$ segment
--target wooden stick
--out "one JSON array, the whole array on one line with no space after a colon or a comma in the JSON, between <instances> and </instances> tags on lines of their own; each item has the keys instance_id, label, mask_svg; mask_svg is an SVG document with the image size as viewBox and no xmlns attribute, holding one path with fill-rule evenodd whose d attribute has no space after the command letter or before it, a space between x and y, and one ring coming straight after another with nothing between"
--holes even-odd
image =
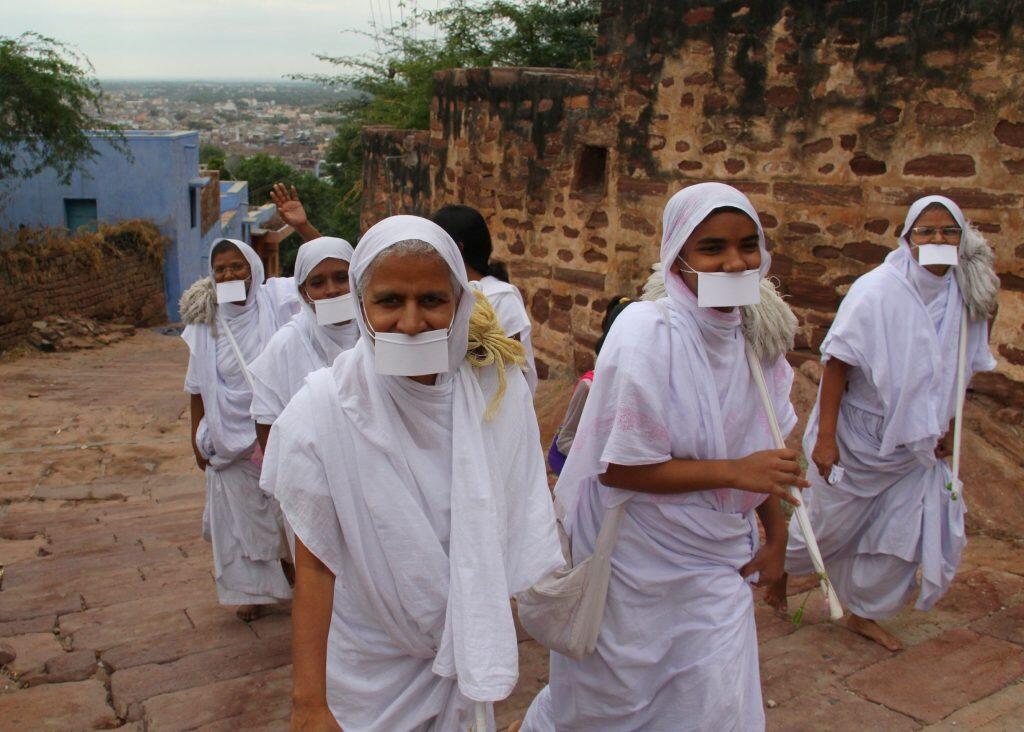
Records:
<instances>
[{"instance_id":1,"label":"wooden stick","mask_svg":"<svg viewBox=\"0 0 1024 732\"><path fill-rule=\"evenodd\" d=\"M827 599L831 620L840 620L843 616L843 609L829 579L805 506L801 501L795 508L794 512L814 567L819 577L821 589ZM760 364L749 342L746 345L746 354L750 370L761 397L763 407L769 422L776 447L781 450L786 448L785 443L765 381ZM800 490L791 486L789 490L792 496L800 500Z\"/></svg>"},{"instance_id":2,"label":"wooden stick","mask_svg":"<svg viewBox=\"0 0 1024 732\"><path fill-rule=\"evenodd\" d=\"M951 491L953 500L958 500L963 414L966 395L966 361L968 316L965 304L962 309L959 335L956 392L956 406L954 426L954 440L952 460L952 480L949 487Z\"/></svg>"}]
</instances>

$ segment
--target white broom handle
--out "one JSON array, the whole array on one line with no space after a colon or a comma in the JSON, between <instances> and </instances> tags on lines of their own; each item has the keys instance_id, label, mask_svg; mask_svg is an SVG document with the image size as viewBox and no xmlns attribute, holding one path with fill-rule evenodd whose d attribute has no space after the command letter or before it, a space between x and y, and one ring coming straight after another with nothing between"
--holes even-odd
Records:
<instances>
[{"instance_id":1,"label":"white broom handle","mask_svg":"<svg viewBox=\"0 0 1024 732\"><path fill-rule=\"evenodd\" d=\"M961 315L958 350L956 393L956 406L954 428L954 440L952 462L952 490L955 494L958 490L961 450L963 414L966 395L966 364L968 317L966 306L963 306Z\"/></svg>"},{"instance_id":2,"label":"white broom handle","mask_svg":"<svg viewBox=\"0 0 1024 732\"><path fill-rule=\"evenodd\" d=\"M254 382L252 378L239 346L231 330L224 319L218 316L220 324L224 329L241 369L242 373L250 388L250 391L254 391Z\"/></svg>"},{"instance_id":3,"label":"white broom handle","mask_svg":"<svg viewBox=\"0 0 1024 732\"><path fill-rule=\"evenodd\" d=\"M475 732L487 732L488 728L487 717L487 702L475 702Z\"/></svg>"},{"instance_id":4,"label":"white broom handle","mask_svg":"<svg viewBox=\"0 0 1024 732\"><path fill-rule=\"evenodd\" d=\"M831 618L838 621L843 615L842 606L829 578L805 507L802 501L795 507L794 512L814 567L819 576L821 588L828 600ZM777 449L786 449L785 443L765 381L760 364L749 343L745 343L748 364L761 398L762 404L770 426ZM791 486L788 491L795 499L800 500L800 490Z\"/></svg>"}]
</instances>

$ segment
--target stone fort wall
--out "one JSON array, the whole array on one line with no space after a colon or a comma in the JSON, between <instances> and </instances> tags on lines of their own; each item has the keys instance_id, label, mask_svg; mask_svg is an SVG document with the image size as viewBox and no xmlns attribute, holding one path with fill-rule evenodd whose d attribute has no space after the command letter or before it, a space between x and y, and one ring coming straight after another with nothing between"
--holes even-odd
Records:
<instances>
[{"instance_id":1,"label":"stone fort wall","mask_svg":"<svg viewBox=\"0 0 1024 732\"><path fill-rule=\"evenodd\" d=\"M991 335L1000 370L974 383L979 389L1024 407L1024 79L1024 3L1014 0L838 0L831 2L676 2L604 0L594 72L535 69L466 69L437 74L430 131L365 129L363 226L395 212L428 214L445 203L464 202L484 212L495 240L495 257L508 262L513 280L523 290L533 321L541 377L565 376L590 366L604 305L615 292L635 293L658 255L663 205L672 193L696 181L721 180L745 190L759 211L774 253L773 269L801 322L794 359L812 357L849 285L893 249L908 203L922 194L940 192L953 197L989 238L1002 284L999 315Z\"/></svg>"}]
</instances>

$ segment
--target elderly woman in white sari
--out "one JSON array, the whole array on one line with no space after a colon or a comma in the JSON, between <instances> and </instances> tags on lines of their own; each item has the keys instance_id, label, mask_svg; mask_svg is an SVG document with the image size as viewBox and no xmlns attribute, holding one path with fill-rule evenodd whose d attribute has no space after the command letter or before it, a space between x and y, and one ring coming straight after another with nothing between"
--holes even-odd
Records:
<instances>
[{"instance_id":1,"label":"elderly woman in white sari","mask_svg":"<svg viewBox=\"0 0 1024 732\"><path fill-rule=\"evenodd\" d=\"M913 203L907 215L897 247L882 264L853 283L820 349L825 366L817 401L804 434L804 447L817 468L805 496L814 531L832 582L843 604L850 612L848 627L891 650L899 650L900 641L876 622L898 613L919 589L915 608L928 611L948 590L967 540L964 533L965 503L944 459L951 452L952 420L959 397L956 386L959 336L965 303L967 320L965 384L973 373L994 369L995 363L988 347L988 319L994 311L998 285L988 245L951 199L930 195ZM789 573L804 574L814 572L801 534L791 524L786 566ZM769 601L782 607L786 599L785 575L769 594ZM936 264L927 257L944 250L949 257Z\"/></svg>"},{"instance_id":2,"label":"elderly woman in white sari","mask_svg":"<svg viewBox=\"0 0 1024 732\"><path fill-rule=\"evenodd\" d=\"M522 730L752 730L764 727L751 583L770 582L782 574L787 529L780 499L793 502L787 488L804 485L795 451L773 449L773 437L744 350L750 310L731 306L757 303L770 261L756 211L742 192L718 182L690 186L672 197L664 211L661 256L667 299L633 304L619 316L598 357L594 382L570 454L556 487L556 499L571 538L573 558L591 555L606 511L625 502L614 552L603 620L595 651L581 660L552 652L549 686L533 701ZM789 399L793 373L784 357L789 334L759 332L756 325L748 336L763 346L757 350L769 396L785 434L797 421ZM757 320L792 325L792 315L772 290L769 304L774 316ZM765 526L766 544L760 545L757 518Z\"/></svg>"},{"instance_id":3,"label":"elderly woman in white sari","mask_svg":"<svg viewBox=\"0 0 1024 732\"><path fill-rule=\"evenodd\" d=\"M320 237L305 243L299 248L296 258L294 279L298 294L306 306L276 332L261 354L251 363L250 368L254 383L251 410L261 447L265 448L271 426L297 391L303 386L307 374L331 364L340 353L353 347L358 340L359 332L354 320L355 314L354 297L349 288L349 266L353 253L353 247L342 238Z\"/></svg>"},{"instance_id":4,"label":"elderly woman in white sari","mask_svg":"<svg viewBox=\"0 0 1024 732\"><path fill-rule=\"evenodd\" d=\"M212 246L210 255L211 277L196 282L182 297L181 310L186 327L182 335L191 353L184 387L191 395L192 445L198 467L205 472L207 494L203 522L203 536L212 543L218 596L221 604L239 606L237 613L244 621L257 617L264 606L288 599L292 595L279 560L287 557L280 513L275 501L259 489L261 451L250 415L251 388L248 367L282 324L300 307L291 279L274 278L264 283L263 265L255 251L241 241L221 240Z\"/></svg>"},{"instance_id":5,"label":"elderly woman in white sari","mask_svg":"<svg viewBox=\"0 0 1024 732\"><path fill-rule=\"evenodd\" d=\"M530 394L521 370L522 345L504 335L486 299L471 288L457 246L439 226L415 216L394 216L368 229L351 261L350 279L356 292L360 341L327 368L314 372L272 426L262 486L276 496L296 536L296 588L293 609L294 725L351 730L464 730L481 713L494 726L486 704L509 695L518 676L517 640L509 598L563 564Z\"/></svg>"}]
</instances>

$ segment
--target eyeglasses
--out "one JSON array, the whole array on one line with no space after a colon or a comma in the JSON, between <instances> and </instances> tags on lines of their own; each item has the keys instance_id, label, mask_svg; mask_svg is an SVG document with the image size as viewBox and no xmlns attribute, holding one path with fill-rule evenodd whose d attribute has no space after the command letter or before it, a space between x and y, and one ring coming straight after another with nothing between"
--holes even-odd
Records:
<instances>
[{"instance_id":1,"label":"eyeglasses","mask_svg":"<svg viewBox=\"0 0 1024 732\"><path fill-rule=\"evenodd\" d=\"M924 226L917 226L910 229L910 233L917 239L922 240L931 240L937 232L944 241L958 241L962 234L962 229L958 227L941 227L943 228Z\"/></svg>"},{"instance_id":2,"label":"eyeglasses","mask_svg":"<svg viewBox=\"0 0 1024 732\"><path fill-rule=\"evenodd\" d=\"M248 275L248 264L236 262L218 266L213 269L214 275L219 277L230 273L231 274L237 276Z\"/></svg>"}]
</instances>

